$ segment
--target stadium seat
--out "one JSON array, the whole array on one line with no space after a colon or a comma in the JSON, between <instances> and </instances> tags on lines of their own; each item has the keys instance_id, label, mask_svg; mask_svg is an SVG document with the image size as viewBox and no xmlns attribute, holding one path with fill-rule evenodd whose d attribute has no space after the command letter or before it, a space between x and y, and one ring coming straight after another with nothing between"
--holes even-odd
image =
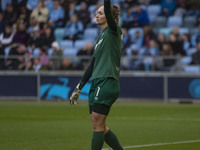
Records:
<instances>
[{"instance_id":1,"label":"stadium seat","mask_svg":"<svg viewBox=\"0 0 200 150\"><path fill-rule=\"evenodd\" d=\"M62 39L63 41L63 39L65 35L65 29L63 28L56 28L54 32L54 34L56 41L60 42Z\"/></svg>"},{"instance_id":2,"label":"stadium seat","mask_svg":"<svg viewBox=\"0 0 200 150\"><path fill-rule=\"evenodd\" d=\"M89 39L93 41L96 40L96 39L98 35L98 29L96 28L86 28L84 32L84 39Z\"/></svg>"},{"instance_id":3,"label":"stadium seat","mask_svg":"<svg viewBox=\"0 0 200 150\"><path fill-rule=\"evenodd\" d=\"M181 61L181 64L185 66L190 64L192 62L192 58L190 56L186 56L186 57L181 58L180 63Z\"/></svg>"},{"instance_id":4,"label":"stadium seat","mask_svg":"<svg viewBox=\"0 0 200 150\"><path fill-rule=\"evenodd\" d=\"M149 15L153 15L158 16L156 15L160 14L161 10L161 6L159 5L149 5L147 9L147 11Z\"/></svg>"},{"instance_id":5,"label":"stadium seat","mask_svg":"<svg viewBox=\"0 0 200 150\"><path fill-rule=\"evenodd\" d=\"M185 66L184 69L185 72L192 73L200 73L200 66Z\"/></svg>"},{"instance_id":6,"label":"stadium seat","mask_svg":"<svg viewBox=\"0 0 200 150\"><path fill-rule=\"evenodd\" d=\"M167 21L167 25L168 27L172 27L176 26L181 27L183 22L183 21L182 17L178 16L170 16Z\"/></svg>"},{"instance_id":7,"label":"stadium seat","mask_svg":"<svg viewBox=\"0 0 200 150\"><path fill-rule=\"evenodd\" d=\"M187 51L187 55L190 56L196 52L197 52L197 48L193 47L195 48L191 48Z\"/></svg>"},{"instance_id":8,"label":"stadium seat","mask_svg":"<svg viewBox=\"0 0 200 150\"><path fill-rule=\"evenodd\" d=\"M60 41L60 47L65 49L66 48L73 48L73 41L71 40L64 40Z\"/></svg>"},{"instance_id":9,"label":"stadium seat","mask_svg":"<svg viewBox=\"0 0 200 150\"><path fill-rule=\"evenodd\" d=\"M196 26L195 28L190 28L190 35L193 35L199 32L199 30Z\"/></svg>"},{"instance_id":10,"label":"stadium seat","mask_svg":"<svg viewBox=\"0 0 200 150\"><path fill-rule=\"evenodd\" d=\"M77 53L79 49L75 48L66 48L65 50L64 48L63 55L65 57L72 57L76 56Z\"/></svg>"},{"instance_id":11,"label":"stadium seat","mask_svg":"<svg viewBox=\"0 0 200 150\"><path fill-rule=\"evenodd\" d=\"M183 26L186 27L191 28L196 26L197 18L194 16L186 16L185 18L184 16L183 22Z\"/></svg>"},{"instance_id":12,"label":"stadium seat","mask_svg":"<svg viewBox=\"0 0 200 150\"><path fill-rule=\"evenodd\" d=\"M94 13L95 9L96 11L97 6L95 5L91 5L91 7L90 5L88 9L91 14Z\"/></svg>"},{"instance_id":13,"label":"stadium seat","mask_svg":"<svg viewBox=\"0 0 200 150\"><path fill-rule=\"evenodd\" d=\"M157 16L152 24L153 27L155 28L166 27L167 20L166 17L162 16L158 16L158 18Z\"/></svg>"},{"instance_id":14,"label":"stadium seat","mask_svg":"<svg viewBox=\"0 0 200 150\"><path fill-rule=\"evenodd\" d=\"M85 46L88 41L89 43L89 40L76 40L74 44L74 48L79 49L81 49Z\"/></svg>"},{"instance_id":15,"label":"stadium seat","mask_svg":"<svg viewBox=\"0 0 200 150\"><path fill-rule=\"evenodd\" d=\"M168 36L170 33L172 29L173 28L160 28L158 31L158 33L161 33L165 35L166 36Z\"/></svg>"},{"instance_id":16,"label":"stadium seat","mask_svg":"<svg viewBox=\"0 0 200 150\"><path fill-rule=\"evenodd\" d=\"M181 35L185 34L189 34L190 33L188 28L179 28L179 34Z\"/></svg>"}]
</instances>

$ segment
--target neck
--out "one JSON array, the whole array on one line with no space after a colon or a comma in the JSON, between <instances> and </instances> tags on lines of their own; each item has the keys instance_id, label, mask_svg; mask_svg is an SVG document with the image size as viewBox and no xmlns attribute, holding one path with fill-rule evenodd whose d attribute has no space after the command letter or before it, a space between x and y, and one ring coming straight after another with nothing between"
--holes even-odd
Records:
<instances>
[{"instance_id":1,"label":"neck","mask_svg":"<svg viewBox=\"0 0 200 150\"><path fill-rule=\"evenodd\" d=\"M101 25L101 29L102 31L109 25L107 23Z\"/></svg>"}]
</instances>

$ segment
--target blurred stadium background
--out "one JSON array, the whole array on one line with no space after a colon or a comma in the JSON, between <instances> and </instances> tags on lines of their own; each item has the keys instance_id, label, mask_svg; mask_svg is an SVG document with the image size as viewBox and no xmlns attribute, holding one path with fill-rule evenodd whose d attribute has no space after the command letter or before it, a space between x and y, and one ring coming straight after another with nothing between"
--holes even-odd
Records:
<instances>
[{"instance_id":1,"label":"blurred stadium background","mask_svg":"<svg viewBox=\"0 0 200 150\"><path fill-rule=\"evenodd\" d=\"M100 28L95 23L95 15L97 8L103 4L102 0L20 0L0 0L0 7L0 131L0 150L11 150L16 149L25 150L78 149L90 149L91 127L88 114L87 101L88 92L90 87L90 80L85 86L80 96L81 101L79 107L72 107L66 102L90 61L95 44L95 40L100 32ZM128 149L151 150L199 150L200 144L200 122L199 118L200 86L200 1L195 0L112 0L112 4L117 4L120 8L120 22L123 32L120 82L121 90L118 103L113 108L107 122L117 133L124 146Z\"/></svg>"}]
</instances>

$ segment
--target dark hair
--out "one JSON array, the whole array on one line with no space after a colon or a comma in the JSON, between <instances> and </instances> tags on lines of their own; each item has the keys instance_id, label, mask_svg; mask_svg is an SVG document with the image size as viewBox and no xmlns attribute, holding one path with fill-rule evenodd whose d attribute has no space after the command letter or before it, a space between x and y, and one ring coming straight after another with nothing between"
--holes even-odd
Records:
<instances>
[{"instance_id":1,"label":"dark hair","mask_svg":"<svg viewBox=\"0 0 200 150\"><path fill-rule=\"evenodd\" d=\"M117 5L112 5L111 8L111 12L114 18L119 25L119 17L120 13L119 8Z\"/></svg>"}]
</instances>

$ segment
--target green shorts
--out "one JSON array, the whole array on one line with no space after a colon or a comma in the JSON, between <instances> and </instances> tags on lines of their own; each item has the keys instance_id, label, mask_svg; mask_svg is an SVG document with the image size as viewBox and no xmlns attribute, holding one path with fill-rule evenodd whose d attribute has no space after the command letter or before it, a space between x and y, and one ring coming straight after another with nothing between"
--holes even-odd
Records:
<instances>
[{"instance_id":1,"label":"green shorts","mask_svg":"<svg viewBox=\"0 0 200 150\"><path fill-rule=\"evenodd\" d=\"M109 78L111 77L107 78L99 78L92 80L91 86L89 94L89 105L92 106L93 106L94 103L103 104L109 106L110 106L115 102L119 95L120 88L119 81L113 78Z\"/></svg>"}]
</instances>

